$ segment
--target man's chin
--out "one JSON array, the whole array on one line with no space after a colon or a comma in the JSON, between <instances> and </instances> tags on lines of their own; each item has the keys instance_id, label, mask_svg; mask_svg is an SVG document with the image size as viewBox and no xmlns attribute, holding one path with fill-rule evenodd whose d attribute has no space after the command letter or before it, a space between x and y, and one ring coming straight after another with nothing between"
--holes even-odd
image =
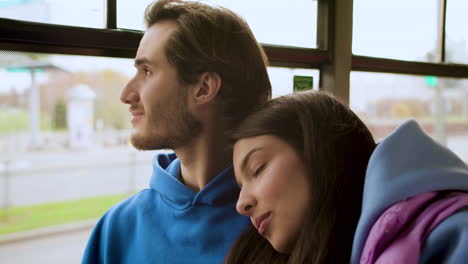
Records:
<instances>
[{"instance_id":1,"label":"man's chin","mask_svg":"<svg viewBox=\"0 0 468 264\"><path fill-rule=\"evenodd\" d=\"M168 147L166 145L165 147L163 143L154 136L142 135L137 132L133 134L132 135L130 139L131 144L137 149L140 150L153 150L164 149Z\"/></svg>"}]
</instances>

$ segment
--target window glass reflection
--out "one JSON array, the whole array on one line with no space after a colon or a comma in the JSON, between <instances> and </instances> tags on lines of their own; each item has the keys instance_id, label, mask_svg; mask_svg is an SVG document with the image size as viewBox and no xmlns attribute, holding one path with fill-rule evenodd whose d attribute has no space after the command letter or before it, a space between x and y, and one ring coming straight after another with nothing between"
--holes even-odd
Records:
<instances>
[{"instance_id":1,"label":"window glass reflection","mask_svg":"<svg viewBox=\"0 0 468 264\"><path fill-rule=\"evenodd\" d=\"M408 60L425 61L431 61L433 56L437 54L437 45L438 37L437 33L439 16L438 5L439 0L415 0L409 1L403 0L385 1L363 0L355 0L353 10L353 53L357 55L362 55L387 58ZM461 23L458 30L464 30Z\"/></svg>"},{"instance_id":2,"label":"window glass reflection","mask_svg":"<svg viewBox=\"0 0 468 264\"><path fill-rule=\"evenodd\" d=\"M269 67L268 70L269 75L272 86L272 96L273 98L288 94L294 92L295 77L304 77L312 80L312 88L316 90L318 89L319 77L319 71L310 69L291 68L275 67ZM298 84L296 78L296 87L301 85L301 83Z\"/></svg>"},{"instance_id":3,"label":"window glass reflection","mask_svg":"<svg viewBox=\"0 0 468 264\"><path fill-rule=\"evenodd\" d=\"M199 2L222 6L232 10L244 18L251 28L258 41L263 43L292 46L315 48L316 44L317 10L317 0L300 0L290 1L286 3L282 1L257 0L253 1L247 0L238 0L234 1L226 0L203 0ZM117 0L117 9L118 27L121 28L144 30L143 16L146 6L154 1L150 0L136 1L124 0Z\"/></svg>"},{"instance_id":4,"label":"window glass reflection","mask_svg":"<svg viewBox=\"0 0 468 264\"><path fill-rule=\"evenodd\" d=\"M9 212L14 212L19 207L52 206L56 203L90 205L85 199L98 199L96 207L88 208L90 213L75 215L66 215L49 224L62 224L67 222L97 218L109 207L127 195L148 186L148 175L151 175L151 162L154 152L138 152L127 143L130 132L130 115L127 107L119 101L120 92L134 72L133 60L125 59L11 52L0 51L0 131L0 203L0 212L5 213L4 208L10 208ZM32 226L12 221L11 225L17 224L29 229ZM9 225L0 225L1 232Z\"/></svg>"},{"instance_id":5,"label":"window glass reflection","mask_svg":"<svg viewBox=\"0 0 468 264\"><path fill-rule=\"evenodd\" d=\"M100 28L104 27L104 2L101 0L81 0L79 1L69 0L3 0L0 3L0 17L38 22L78 26Z\"/></svg>"},{"instance_id":6,"label":"window glass reflection","mask_svg":"<svg viewBox=\"0 0 468 264\"><path fill-rule=\"evenodd\" d=\"M408 118L415 118L427 132L442 144L446 145L466 161L468 161L468 79L446 78L427 76L417 76L393 74L360 72L352 72L351 77L350 106L366 123L377 140L381 140L398 125Z\"/></svg>"},{"instance_id":7,"label":"window glass reflection","mask_svg":"<svg viewBox=\"0 0 468 264\"><path fill-rule=\"evenodd\" d=\"M466 26L468 23L468 18L466 15L466 10L468 10L468 1L464 0L447 0L447 10L446 33L446 60L447 62L468 64L468 30L466 30Z\"/></svg>"}]
</instances>

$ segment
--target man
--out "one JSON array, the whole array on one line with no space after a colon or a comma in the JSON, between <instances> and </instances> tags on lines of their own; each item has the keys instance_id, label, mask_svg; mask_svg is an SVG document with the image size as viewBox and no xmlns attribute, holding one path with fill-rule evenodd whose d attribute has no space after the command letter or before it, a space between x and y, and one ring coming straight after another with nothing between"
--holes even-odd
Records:
<instances>
[{"instance_id":1,"label":"man","mask_svg":"<svg viewBox=\"0 0 468 264\"><path fill-rule=\"evenodd\" d=\"M231 11L194 2L186 2L178 0L164 0L150 4L145 13L146 31L140 43L135 60L136 74L129 82L121 94L121 101L129 105L135 131L131 138L132 144L139 150L173 149L175 154L159 154L154 159L150 188L144 190L113 207L100 219L90 238L83 259L83 263L221 263L230 247L250 220L237 214L235 206L239 191L233 175L231 151L229 147L229 131L250 112L271 98L271 88L266 68L266 56L245 22Z\"/></svg>"}]
</instances>

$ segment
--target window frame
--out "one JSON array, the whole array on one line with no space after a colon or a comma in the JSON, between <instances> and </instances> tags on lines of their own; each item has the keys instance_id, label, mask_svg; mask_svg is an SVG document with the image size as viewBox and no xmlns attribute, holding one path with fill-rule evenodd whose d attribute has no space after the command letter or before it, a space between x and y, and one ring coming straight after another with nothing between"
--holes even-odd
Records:
<instances>
[{"instance_id":1,"label":"window frame","mask_svg":"<svg viewBox=\"0 0 468 264\"><path fill-rule=\"evenodd\" d=\"M353 0L318 0L317 35L317 48L303 48L266 44L262 44L269 59L271 66L312 69L320 69L320 87L333 93L340 94L345 103L349 101L349 71L361 71L423 75L432 75L442 77L468 78L468 64L445 63L445 31L446 9L447 0L440 0L441 10L439 25L440 51L439 62L424 62L410 61L355 55L351 53L351 47L352 31L348 36L349 26L352 22ZM106 29L90 28L42 23L0 18L0 50L59 54L131 58L135 56L139 42L143 35L143 31L116 28L117 22L117 0L105 0L105 7ZM347 77L347 82L339 83L342 79Z\"/></svg>"}]
</instances>

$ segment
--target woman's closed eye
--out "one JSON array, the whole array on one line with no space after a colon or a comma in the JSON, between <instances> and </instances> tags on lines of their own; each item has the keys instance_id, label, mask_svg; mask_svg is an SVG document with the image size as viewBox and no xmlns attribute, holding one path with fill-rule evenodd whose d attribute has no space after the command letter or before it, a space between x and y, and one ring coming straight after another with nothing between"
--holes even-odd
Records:
<instances>
[{"instance_id":1,"label":"woman's closed eye","mask_svg":"<svg viewBox=\"0 0 468 264\"><path fill-rule=\"evenodd\" d=\"M256 177L265 169L266 165L266 163L263 163L257 167L254 171L253 176Z\"/></svg>"}]
</instances>

